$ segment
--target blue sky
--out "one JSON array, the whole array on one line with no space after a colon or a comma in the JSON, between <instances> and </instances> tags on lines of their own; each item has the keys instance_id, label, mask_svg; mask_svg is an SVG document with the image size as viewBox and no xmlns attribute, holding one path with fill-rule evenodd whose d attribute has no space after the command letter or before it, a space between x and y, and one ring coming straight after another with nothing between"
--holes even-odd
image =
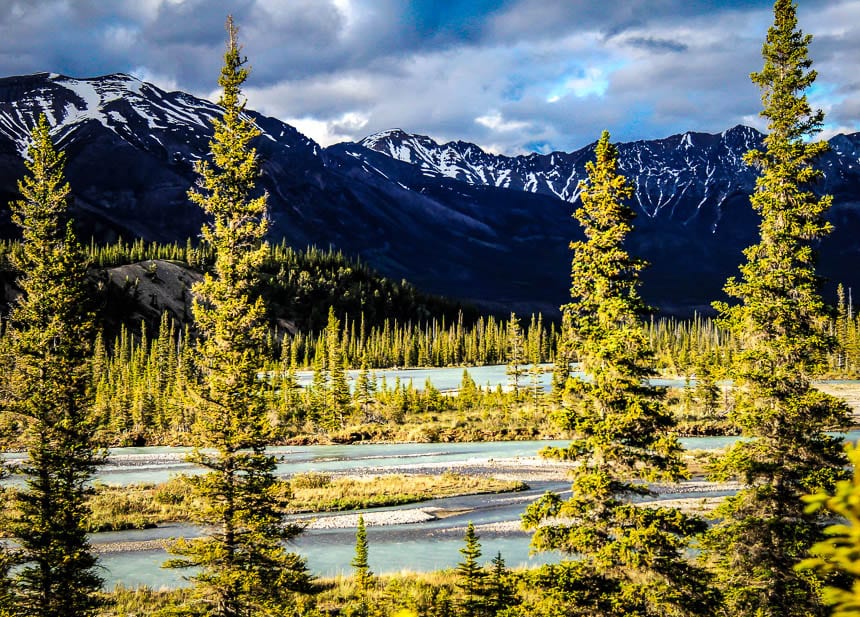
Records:
<instances>
[{"instance_id":1,"label":"blue sky","mask_svg":"<svg viewBox=\"0 0 860 617\"><path fill-rule=\"evenodd\" d=\"M443 141L462 139L499 153L576 149L594 141L604 128L618 141L659 138L687 130L718 132L740 123L761 127L759 91L749 82L749 73L761 68L760 46L773 17L771 1L632 0L5 0L0 16L0 77L48 70L78 77L125 71L167 89L179 89L213 99L224 45L223 19L232 12L253 71L245 89L251 108L291 123L323 145L360 138L377 131L396 127ZM827 114L825 136L860 129L860 0L799 0L800 27L815 37L810 53L820 76L810 98Z\"/></svg>"}]
</instances>

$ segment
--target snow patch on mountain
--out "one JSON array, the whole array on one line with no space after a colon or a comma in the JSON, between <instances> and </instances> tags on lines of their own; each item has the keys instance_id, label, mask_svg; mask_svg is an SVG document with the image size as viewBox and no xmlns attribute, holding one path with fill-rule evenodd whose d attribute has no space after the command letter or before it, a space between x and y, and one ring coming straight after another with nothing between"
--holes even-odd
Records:
<instances>
[{"instance_id":1,"label":"snow patch on mountain","mask_svg":"<svg viewBox=\"0 0 860 617\"><path fill-rule=\"evenodd\" d=\"M755 173L743 162L743 153L752 148L761 147L762 135L750 127L738 126L716 135L688 132L661 140L619 143L619 168L635 185L634 202L645 215L652 218L669 211L673 216L682 204L694 204L693 208L681 208L694 215L706 203L723 203L735 193L752 191ZM479 186L490 186L548 195L570 202L576 202L581 194L580 182L586 178L585 163L592 158L593 145L570 153L531 154L513 157L487 153L476 145L463 142L438 143L426 136L409 134L398 128L374 134L362 140L360 145L400 161L418 166L426 178L449 178Z\"/></svg>"},{"instance_id":2,"label":"snow patch on mountain","mask_svg":"<svg viewBox=\"0 0 860 617\"><path fill-rule=\"evenodd\" d=\"M166 134L185 135L182 140L195 152L179 153L180 158L192 158L205 148L212 131L212 120L221 116L223 110L215 104L181 92L167 92L128 74L121 73L94 78L73 78L53 73L0 79L0 133L14 141L19 154L24 155L30 142L30 131L42 113L46 116L56 140L62 147L75 138L78 129L94 120L124 140L146 150L163 150ZM317 145L281 122L249 112L244 116L257 126L264 138L276 143L283 142L285 147L290 147L289 140L298 139L317 154L319 150ZM267 128L276 129L276 136L270 133Z\"/></svg>"}]
</instances>

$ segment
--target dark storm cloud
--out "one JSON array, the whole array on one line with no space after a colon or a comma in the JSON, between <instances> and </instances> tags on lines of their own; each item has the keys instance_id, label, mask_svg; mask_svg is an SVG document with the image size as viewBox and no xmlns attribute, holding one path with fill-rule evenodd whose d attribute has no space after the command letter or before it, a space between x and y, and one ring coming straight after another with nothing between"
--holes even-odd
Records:
<instances>
[{"instance_id":1,"label":"dark storm cloud","mask_svg":"<svg viewBox=\"0 0 860 617\"><path fill-rule=\"evenodd\" d=\"M659 39L651 37L629 37L625 42L630 45L658 52L669 52L680 53L688 50L688 45L682 42L665 39Z\"/></svg>"},{"instance_id":2,"label":"dark storm cloud","mask_svg":"<svg viewBox=\"0 0 860 617\"><path fill-rule=\"evenodd\" d=\"M396 126L440 139L466 139L509 154L533 147L573 149L590 142L606 127L616 139L654 138L686 130L719 131L738 123L758 123L759 95L747 75L761 67L760 46L772 18L770 0L711 1L658 0L596 3L590 0L481 0L442 3L428 0L9 0L0 15L0 75L49 71L84 76L126 71L165 86L209 96L215 88L224 45L224 18L232 12L253 71L246 89L251 107L291 122L325 144ZM860 0L801 0L799 11L801 27L816 36L811 52L819 73L819 87L811 98L828 113L828 130L858 130L856 60L860 55Z\"/></svg>"},{"instance_id":3,"label":"dark storm cloud","mask_svg":"<svg viewBox=\"0 0 860 617\"><path fill-rule=\"evenodd\" d=\"M771 6L758 0L743 0L729 3L689 0L633 0L622 2L594 2L590 0L521 0L510 10L492 17L488 29L498 37L531 38L543 38L550 34L555 35L563 34L573 30L595 30L609 37L616 36L649 23L659 22L665 19L677 20Z\"/></svg>"}]
</instances>

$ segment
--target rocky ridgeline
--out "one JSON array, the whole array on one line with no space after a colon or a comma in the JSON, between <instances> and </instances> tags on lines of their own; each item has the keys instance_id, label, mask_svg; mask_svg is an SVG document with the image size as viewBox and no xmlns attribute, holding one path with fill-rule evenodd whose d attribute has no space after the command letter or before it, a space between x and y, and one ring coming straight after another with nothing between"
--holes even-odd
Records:
<instances>
[{"instance_id":1,"label":"rocky ridgeline","mask_svg":"<svg viewBox=\"0 0 860 617\"><path fill-rule=\"evenodd\" d=\"M406 278L427 291L465 299L499 312L555 311L567 299L570 255L568 244L581 234L571 215L593 146L574 151L509 157L488 153L476 145L460 141L441 144L430 138L397 130L385 131L359 141L322 148L285 122L247 111L262 133L256 143L263 172L260 188L269 192L272 236L299 247L331 245L361 257L391 279ZM215 104L181 92L169 92L125 74L83 79L45 73L0 79L0 204L15 197L30 129L41 112L46 114L58 144L68 155L67 173L75 198L73 210L82 238L112 239L118 236L182 242L199 234L203 214L188 202L187 191L195 179L193 163L206 155L212 132L210 120L220 112ZM756 174L741 161L745 151L761 144L762 134L740 125L718 134L686 133L657 140L619 144L620 166L636 187L633 205L639 213L629 249L651 262L643 292L649 302L675 314L707 309L742 259L741 251L755 240L757 222L747 202ZM860 234L860 133L831 138L831 151L819 162L827 177L818 189L834 194L834 234L821 245L822 273L829 279L860 288L860 272L850 266L857 255L856 237ZM0 235L16 235L7 209L0 208Z\"/></svg>"}]
</instances>

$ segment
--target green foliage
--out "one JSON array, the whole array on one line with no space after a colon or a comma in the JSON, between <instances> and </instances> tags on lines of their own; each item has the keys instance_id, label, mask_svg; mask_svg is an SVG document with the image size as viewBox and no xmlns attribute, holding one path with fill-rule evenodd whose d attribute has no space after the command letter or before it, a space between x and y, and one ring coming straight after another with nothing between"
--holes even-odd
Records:
<instances>
[{"instance_id":1,"label":"green foliage","mask_svg":"<svg viewBox=\"0 0 860 617\"><path fill-rule=\"evenodd\" d=\"M156 334L150 339L145 325L141 325L141 335L137 338L123 326L108 351L101 337L97 338L92 367L92 383L95 390L94 412L102 438L105 442L118 445L144 445L155 440L164 443L189 443L191 430L196 417L196 409L190 407L185 400L190 385L197 377L193 354L187 331L177 331L175 322L164 313Z\"/></svg>"},{"instance_id":2,"label":"green foliage","mask_svg":"<svg viewBox=\"0 0 860 617\"><path fill-rule=\"evenodd\" d=\"M461 593L461 598L459 604L459 614L465 617L475 617L486 614L488 609L486 583L486 573L478 561L481 556L481 546L473 524L469 521L464 537L464 547L460 549L463 559L456 565L456 571L458 575L457 586Z\"/></svg>"},{"instance_id":3,"label":"green foliage","mask_svg":"<svg viewBox=\"0 0 860 617\"><path fill-rule=\"evenodd\" d=\"M505 617L590 617L618 615L617 604L612 601L618 590L617 582L599 576L586 564L580 561L565 561L561 563L547 565L520 574L516 590L517 599L509 607L500 613Z\"/></svg>"},{"instance_id":4,"label":"green foliage","mask_svg":"<svg viewBox=\"0 0 860 617\"><path fill-rule=\"evenodd\" d=\"M800 571L814 570L821 576L830 578L829 584L823 588L822 597L824 603L833 607L832 617L857 617L860 613L860 448L847 444L847 452L854 469L853 479L838 481L832 494L824 491L805 496L806 512L810 514L825 511L841 517L845 521L828 526L824 531L826 538L813 545L810 551L811 557L797 564ZM844 576L843 584L837 584L833 579L833 573Z\"/></svg>"},{"instance_id":5,"label":"green foliage","mask_svg":"<svg viewBox=\"0 0 860 617\"><path fill-rule=\"evenodd\" d=\"M214 136L210 144L212 160L198 162L199 190L190 190L189 197L213 219L201 232L215 254L214 271L194 286L193 314L200 334L197 350L202 382L192 393L200 411L193 431L199 447L188 459L210 471L191 480L195 494L204 504L195 514L196 522L214 530L207 538L176 541L169 550L181 558L166 562L168 567L199 566L200 572L192 577L200 597L217 616L234 617L288 610L294 591L306 588L309 578L302 559L284 550L282 542L296 535L301 528L283 522L290 488L274 477L275 459L264 451L271 436L262 391L257 375L267 331L265 307L261 297L252 298L266 250L262 242L267 228L266 197L255 193L259 173L255 151L249 144L260 132L244 115L240 87L247 77L232 20L228 18L229 43L219 83L223 89L219 103L224 110L223 118L213 120Z\"/></svg>"},{"instance_id":6,"label":"green foliage","mask_svg":"<svg viewBox=\"0 0 860 617\"><path fill-rule=\"evenodd\" d=\"M528 362L527 357L527 350L519 320L515 314L511 313L507 326L506 338L507 348L506 358L507 362L506 373L508 377L510 386L517 400L520 395L520 391L522 387L521 380L526 371L525 366Z\"/></svg>"},{"instance_id":7,"label":"green foliage","mask_svg":"<svg viewBox=\"0 0 860 617\"><path fill-rule=\"evenodd\" d=\"M846 404L811 388L810 377L823 371L835 342L828 332L828 311L819 294L820 281L815 272L814 244L831 230L823 215L831 203L830 197L816 198L808 186L822 175L811 164L828 146L808 139L820 129L823 113L810 108L805 93L816 77L806 52L811 38L797 29L796 8L791 0L776 0L773 23L763 47L764 68L751 79L762 88L762 100L769 130L764 151L750 150L745 160L761 170L751 202L761 217L760 242L744 251L748 261L740 267L741 278L728 280L725 292L740 301L737 305L715 304L721 314L720 324L734 336L740 346L732 370L735 387L735 405L730 418L750 440L737 443L712 470L716 479L738 478L748 486L728 500L716 512L722 520L709 532L705 543L706 553L725 591L726 614L735 616L780 617L823 615L826 611L818 596L819 583L811 571L797 571L793 567L820 536L819 520L804 511L799 497L806 493L832 489L844 475L845 458L840 440L826 435L825 431L848 425Z\"/></svg>"},{"instance_id":8,"label":"green foliage","mask_svg":"<svg viewBox=\"0 0 860 617\"><path fill-rule=\"evenodd\" d=\"M571 303L562 307L565 317L564 348L578 357L588 380L567 377L557 420L574 437L567 448L548 448L541 454L578 463L573 470L572 496L567 501L550 492L529 506L523 517L525 527L535 529L532 546L541 550L556 549L579 555L586 575L600 582L597 603L612 606L614 615L700 615L713 605L703 573L684 559L689 537L704 530L704 523L670 508L645 508L626 501L626 497L651 493L644 481L681 479L685 473L677 439L672 433L673 419L661 402L661 392L642 384L653 372L653 360L640 315L646 310L637 292L643 263L630 257L622 247L634 214L623 202L632 195L632 187L617 171L617 152L605 131L596 145L596 161L587 163L588 181L582 185L582 207L574 214L584 228L586 240L573 243Z\"/></svg>"},{"instance_id":9,"label":"green foliage","mask_svg":"<svg viewBox=\"0 0 860 617\"><path fill-rule=\"evenodd\" d=\"M368 544L366 530L363 516L359 515L356 535L355 552L355 556L351 563L354 570L354 578L364 612L367 613L367 597L368 591L373 579L373 574L370 569L368 561Z\"/></svg>"},{"instance_id":10,"label":"green foliage","mask_svg":"<svg viewBox=\"0 0 860 617\"><path fill-rule=\"evenodd\" d=\"M829 354L829 373L838 376L855 377L860 374L860 315L856 314L849 288L847 299L844 288L840 283L837 290L837 299L836 314L831 324L830 331L836 339L837 344L834 350Z\"/></svg>"},{"instance_id":11,"label":"green foliage","mask_svg":"<svg viewBox=\"0 0 860 617\"><path fill-rule=\"evenodd\" d=\"M458 337L469 336L468 330L481 317L475 308L424 293L407 282L388 279L355 258L348 258L339 251L312 247L297 251L282 241L277 244L267 244L256 289L263 298L276 346L287 330L298 329L305 336L322 331L326 326L328 309L331 305L357 339L374 328L390 337L382 348L379 339L373 343L373 353L367 357L371 366L444 365L472 362L475 357L488 357L480 363L504 362L496 346L475 345L467 350L461 338L452 339L447 330L454 330ZM99 269L91 271L91 276L99 282L99 321L105 329L107 338L112 339L122 324L131 329L139 328L140 313L148 314L147 298L136 295L139 281L116 276L109 268L150 261L157 268L159 259L176 263L197 271L210 271L214 263L214 252L209 244L147 242L139 239L129 242L120 240L112 244L88 246L89 261ZM18 241L0 240L0 282L13 286L17 273L12 263L21 249ZM361 352L354 356L355 344L345 351L352 366L358 366ZM183 322L188 322L191 316L180 311L173 316ZM158 316L146 323L153 330L158 323ZM445 330L445 339L436 339L435 332ZM469 343L477 343L473 335Z\"/></svg>"},{"instance_id":12,"label":"green foliage","mask_svg":"<svg viewBox=\"0 0 860 617\"><path fill-rule=\"evenodd\" d=\"M419 391L411 382L395 384L378 383L368 367L359 374L349 400L341 398L341 414L328 417L342 419L326 429L319 424L324 395L332 402L330 374L324 382L321 370L316 381L302 388L298 383L297 353L305 337L296 335L284 343L279 363L263 362L257 373L267 417L271 421L270 444L297 439L352 441L366 439L425 440L525 439L557 434L558 429L549 423L545 393L532 390L530 400L515 401L513 393L478 387L470 377L458 396L444 395L430 385ZM100 442L111 445L189 445L192 441L192 430L202 410L192 395L192 386L201 376L192 333L164 315L155 332L142 324L139 337L124 327L112 340L97 336L91 367L91 382L94 390L93 415ZM2 419L12 444L19 448L22 425L10 417ZM0 379L8 379L7 366L0 361ZM531 379L540 378L540 372L531 370ZM341 379L340 392L346 393Z\"/></svg>"},{"instance_id":13,"label":"green foliage","mask_svg":"<svg viewBox=\"0 0 860 617\"><path fill-rule=\"evenodd\" d=\"M730 363L732 356L737 349L737 343L730 333L719 329L713 319L696 315L690 320L680 320L673 318L652 319L646 326L648 340L654 354L655 366L671 374L678 375L688 375L695 372L700 361L706 359L712 369L721 371L723 365ZM725 374L721 372L716 377L725 378Z\"/></svg>"},{"instance_id":14,"label":"green foliage","mask_svg":"<svg viewBox=\"0 0 860 617\"><path fill-rule=\"evenodd\" d=\"M16 513L6 530L17 537L20 547L16 560L22 567L15 572L14 606L16 615L63 616L92 615L101 603L94 593L101 587L96 560L86 535L88 482L100 461L89 416L90 392L87 360L92 347L93 319L88 310L87 262L65 218L70 189L63 176L64 156L53 148L47 121L42 115L33 131L26 164L29 174L18 185L24 199L12 204L13 220L23 231L21 251L12 257L16 268L24 274L17 280L23 294L9 316L9 331L3 343L9 345L15 364L9 368L7 387L10 394L6 409L20 419L23 432L19 438L29 454L18 470L25 478L25 488L15 492L12 506Z\"/></svg>"},{"instance_id":15,"label":"green foliage","mask_svg":"<svg viewBox=\"0 0 860 617\"><path fill-rule=\"evenodd\" d=\"M486 590L487 606L490 614L495 615L508 608L515 605L517 601L517 597L512 586L510 578L510 573L500 551L492 560L490 568L486 581Z\"/></svg>"}]
</instances>

